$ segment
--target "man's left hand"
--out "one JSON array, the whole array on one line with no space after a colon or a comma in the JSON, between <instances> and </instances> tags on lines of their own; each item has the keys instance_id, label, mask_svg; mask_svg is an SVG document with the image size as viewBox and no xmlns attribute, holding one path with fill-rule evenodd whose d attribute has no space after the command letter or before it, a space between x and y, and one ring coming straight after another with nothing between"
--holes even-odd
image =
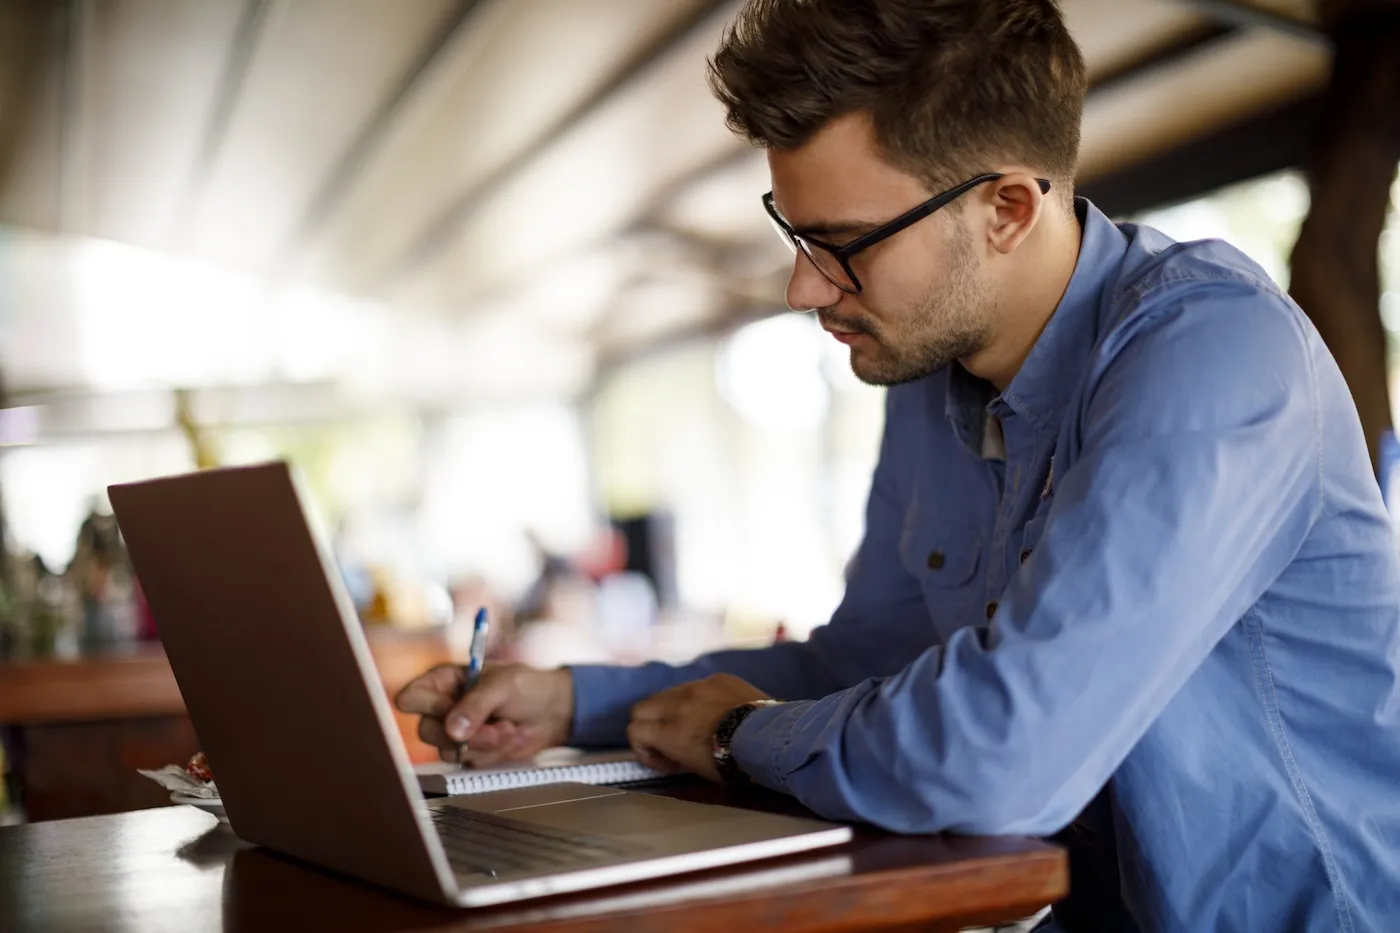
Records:
<instances>
[{"instance_id":1,"label":"man's left hand","mask_svg":"<svg viewBox=\"0 0 1400 933\"><path fill-rule=\"evenodd\" d=\"M742 704L768 698L763 692L740 678L727 674L717 674L660 692L634 705L628 732L629 743L645 765L667 772L689 771L716 782L721 780L713 760L713 735L720 721L729 711Z\"/></svg>"}]
</instances>

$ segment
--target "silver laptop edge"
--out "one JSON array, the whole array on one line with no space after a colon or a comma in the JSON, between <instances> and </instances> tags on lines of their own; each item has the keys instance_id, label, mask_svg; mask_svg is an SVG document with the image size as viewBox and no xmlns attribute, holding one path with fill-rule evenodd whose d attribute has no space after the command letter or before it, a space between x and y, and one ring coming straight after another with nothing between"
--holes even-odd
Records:
<instances>
[{"instance_id":1,"label":"silver laptop edge","mask_svg":"<svg viewBox=\"0 0 1400 933\"><path fill-rule=\"evenodd\" d=\"M373 706L379 728L394 759L404 794L412 800L422 800L422 795L405 749L360 621L337 563L325 542L328 538L317 510L307 506L311 500L306 493L305 481L299 470L287 463L287 472L323 572L331 590L342 626L351 647L357 667ZM455 875L437 833L429 822L426 810L418 806L415 816L439 884L443 892L458 892L458 886Z\"/></svg>"}]
</instances>

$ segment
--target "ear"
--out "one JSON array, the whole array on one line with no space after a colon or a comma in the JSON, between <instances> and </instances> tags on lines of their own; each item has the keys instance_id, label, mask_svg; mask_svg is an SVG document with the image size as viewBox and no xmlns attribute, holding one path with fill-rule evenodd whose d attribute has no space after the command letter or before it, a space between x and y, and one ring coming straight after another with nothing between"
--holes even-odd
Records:
<instances>
[{"instance_id":1,"label":"ear","mask_svg":"<svg viewBox=\"0 0 1400 933\"><path fill-rule=\"evenodd\" d=\"M1037 179L1028 174L1016 172L1006 175L992 183L992 189L989 193L995 213L995 218L989 232L990 245L1000 253L1009 254L1015 250L1034 228L1041 215L1045 200L1045 196Z\"/></svg>"}]
</instances>

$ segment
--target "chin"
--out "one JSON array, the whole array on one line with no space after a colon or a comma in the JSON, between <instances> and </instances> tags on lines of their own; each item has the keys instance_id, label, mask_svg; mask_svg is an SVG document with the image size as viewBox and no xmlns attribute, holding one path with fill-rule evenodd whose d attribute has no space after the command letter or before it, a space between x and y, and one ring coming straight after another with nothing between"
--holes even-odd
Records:
<instances>
[{"instance_id":1,"label":"chin","mask_svg":"<svg viewBox=\"0 0 1400 933\"><path fill-rule=\"evenodd\" d=\"M873 386L890 387L924 378L937 369L920 369L885 359L861 358L859 352L852 350L850 364L853 374L862 382Z\"/></svg>"}]
</instances>

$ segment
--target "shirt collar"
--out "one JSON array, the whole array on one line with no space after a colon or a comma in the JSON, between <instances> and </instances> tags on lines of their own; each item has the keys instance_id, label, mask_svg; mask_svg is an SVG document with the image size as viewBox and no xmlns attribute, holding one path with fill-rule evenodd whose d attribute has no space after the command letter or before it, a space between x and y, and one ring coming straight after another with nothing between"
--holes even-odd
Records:
<instances>
[{"instance_id":1,"label":"shirt collar","mask_svg":"<svg viewBox=\"0 0 1400 933\"><path fill-rule=\"evenodd\" d=\"M970 374L957 362L949 366L946 412L958 435L970 446L979 446L986 411L996 412L1003 405L1032 423L1037 429L1051 433L1059 432L1064 409L1080 380L1076 378L1097 338L1100 300L1104 289L1116 273L1129 243L1113 222L1084 198L1075 198L1075 209L1083 231L1075 269L1058 306L1007 389L996 398L988 383Z\"/></svg>"}]
</instances>

